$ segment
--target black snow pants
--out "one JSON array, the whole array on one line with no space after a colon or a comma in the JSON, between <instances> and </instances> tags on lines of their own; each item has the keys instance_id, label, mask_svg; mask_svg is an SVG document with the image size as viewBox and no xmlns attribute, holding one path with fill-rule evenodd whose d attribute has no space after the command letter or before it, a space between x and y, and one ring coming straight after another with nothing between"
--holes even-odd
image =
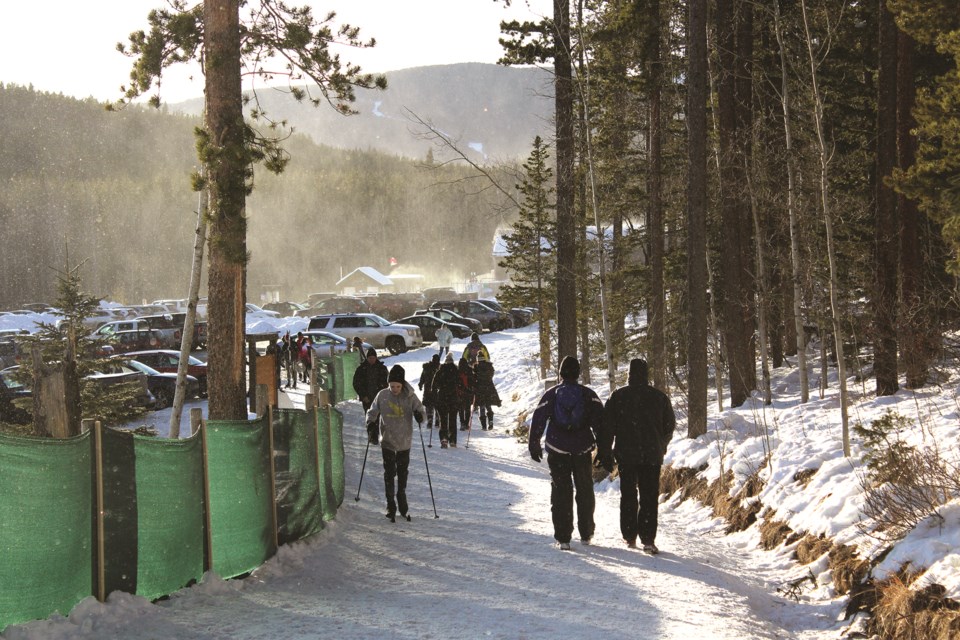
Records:
<instances>
[{"instance_id":1,"label":"black snow pants","mask_svg":"<svg viewBox=\"0 0 960 640\"><path fill-rule=\"evenodd\" d=\"M410 449L396 452L382 447L385 492L387 503L388 514L392 516L399 510L401 515L407 515L408 505L405 491L407 483L410 457ZM393 483L396 476L396 489Z\"/></svg>"},{"instance_id":2,"label":"black snow pants","mask_svg":"<svg viewBox=\"0 0 960 640\"><path fill-rule=\"evenodd\" d=\"M547 458L552 480L551 497L551 506L555 540L561 543L569 543L573 530L573 513L574 491L576 495L577 515L577 528L582 540L592 539L595 527L594 520L595 499L592 475L592 457L591 452L579 454L561 454L548 449Z\"/></svg>"},{"instance_id":3,"label":"black snow pants","mask_svg":"<svg viewBox=\"0 0 960 640\"><path fill-rule=\"evenodd\" d=\"M642 544L651 544L655 542L658 524L658 502L661 465L624 465L619 465L621 498L620 503L620 521L623 538L628 541L635 541L638 537Z\"/></svg>"}]
</instances>

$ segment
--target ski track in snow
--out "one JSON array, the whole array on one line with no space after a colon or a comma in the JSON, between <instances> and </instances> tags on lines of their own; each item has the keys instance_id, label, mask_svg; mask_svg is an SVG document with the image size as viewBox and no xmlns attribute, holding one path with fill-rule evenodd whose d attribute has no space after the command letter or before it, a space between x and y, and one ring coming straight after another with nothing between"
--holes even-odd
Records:
<instances>
[{"instance_id":1,"label":"ski track in snow","mask_svg":"<svg viewBox=\"0 0 960 640\"><path fill-rule=\"evenodd\" d=\"M529 384L530 370L520 359L509 370L497 372L504 406L498 410L495 432L472 431L468 449L466 433L461 432L457 449L440 450L436 431L427 455L439 519L434 518L420 437L414 433L408 490L412 522L386 520L380 448L370 447L359 499L355 501L366 444L361 407L356 401L343 403L346 492L336 519L313 538L280 548L279 554L244 580L224 581L208 574L203 582L155 603L127 594L112 594L104 605L88 597L66 618L59 616L7 629L4 639L90 638L245 639L486 638L534 639L615 637L740 639L801 637L786 628L800 605L780 599L747 554L720 534L708 511L691 504L661 504L657 557L626 548L619 533L619 493L617 484L605 481L597 485L596 532L592 546L581 545L575 530L571 552L558 551L551 532L548 465L531 462L524 446L504 430L520 411L531 408L539 392ZM386 361L403 363L414 386L422 364L432 352L424 349ZM506 353L498 354L496 337L486 336L495 362L514 362ZM302 407L303 387L286 397ZM535 350L535 332L526 351ZM424 427L421 434L427 442L431 433Z\"/></svg>"}]
</instances>

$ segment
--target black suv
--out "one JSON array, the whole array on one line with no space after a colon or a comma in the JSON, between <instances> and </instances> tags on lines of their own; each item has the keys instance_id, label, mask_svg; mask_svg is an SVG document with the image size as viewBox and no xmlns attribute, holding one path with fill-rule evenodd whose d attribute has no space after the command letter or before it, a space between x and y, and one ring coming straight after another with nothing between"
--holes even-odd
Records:
<instances>
[{"instance_id":1,"label":"black suv","mask_svg":"<svg viewBox=\"0 0 960 640\"><path fill-rule=\"evenodd\" d=\"M450 309L465 317L474 319L480 322L485 330L497 331L514 327L510 314L497 311L476 300L444 300L435 302L429 307L433 309Z\"/></svg>"}]
</instances>

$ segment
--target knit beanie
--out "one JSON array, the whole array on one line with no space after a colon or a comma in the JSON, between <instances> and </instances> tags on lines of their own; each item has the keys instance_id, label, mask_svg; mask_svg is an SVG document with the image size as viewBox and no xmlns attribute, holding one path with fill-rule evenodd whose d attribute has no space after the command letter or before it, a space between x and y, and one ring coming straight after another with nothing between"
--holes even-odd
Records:
<instances>
[{"instance_id":1,"label":"knit beanie","mask_svg":"<svg viewBox=\"0 0 960 640\"><path fill-rule=\"evenodd\" d=\"M562 361L559 369L560 377L564 380L576 380L580 375L580 364L576 357L570 356L565 356Z\"/></svg>"},{"instance_id":2,"label":"knit beanie","mask_svg":"<svg viewBox=\"0 0 960 640\"><path fill-rule=\"evenodd\" d=\"M454 359L452 355L448 352L445 358L445 363L449 363L452 364L454 363Z\"/></svg>"},{"instance_id":3,"label":"knit beanie","mask_svg":"<svg viewBox=\"0 0 960 640\"><path fill-rule=\"evenodd\" d=\"M648 363L643 359L638 358L631 360L630 365L628 383L636 385L644 385L648 384Z\"/></svg>"},{"instance_id":4,"label":"knit beanie","mask_svg":"<svg viewBox=\"0 0 960 640\"><path fill-rule=\"evenodd\" d=\"M366 357L372 357L370 356L376 357L377 353L375 349L371 347L367 350Z\"/></svg>"},{"instance_id":5,"label":"knit beanie","mask_svg":"<svg viewBox=\"0 0 960 640\"><path fill-rule=\"evenodd\" d=\"M402 366L398 365L394 365L391 369L388 376L388 382L396 382L403 383L405 380L405 372Z\"/></svg>"}]
</instances>

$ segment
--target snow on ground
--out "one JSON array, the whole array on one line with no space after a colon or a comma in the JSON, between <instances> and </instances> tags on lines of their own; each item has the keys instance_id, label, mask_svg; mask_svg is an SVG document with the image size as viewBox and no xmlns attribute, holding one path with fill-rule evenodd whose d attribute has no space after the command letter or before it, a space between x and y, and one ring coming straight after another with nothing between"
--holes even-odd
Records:
<instances>
[{"instance_id":1,"label":"snow on ground","mask_svg":"<svg viewBox=\"0 0 960 640\"><path fill-rule=\"evenodd\" d=\"M725 523L697 503L669 498L661 505L658 544L663 552L655 558L625 547L618 531L619 482L597 484L596 535L591 547L574 540L572 552L558 551L551 537L548 466L530 461L525 446L506 433L533 408L544 387L537 374L535 326L483 336L498 370L496 380L504 405L497 410L495 431L461 435L458 449L440 450L435 433L423 430L424 447L415 433L408 492L413 522L386 521L379 450L371 448L358 492L366 445L361 408L355 401L339 405L345 415L346 497L335 521L314 538L281 548L279 554L244 580L224 581L210 574L201 583L155 603L127 594L113 593L105 604L88 597L69 614L7 628L5 639L130 638L212 639L227 638L527 638L634 636L657 638L839 638L844 600L835 594L824 558L802 567L792 559L793 546L760 552L757 526L731 536L722 535ZM761 465L766 452L773 451L771 467L760 473L766 484L759 498L796 531L828 535L876 554L882 550L858 530L862 449L854 438L853 457L846 460L840 450L840 420L834 380L823 399L812 389L810 402L799 404L795 369L774 371L774 404L767 407L755 400L738 409L718 412L713 401L708 434L694 441L685 438L684 399L674 397L680 422L666 462L683 468L709 464L706 474L711 479L730 469L740 484ZM957 597L960 506L952 504L941 510L945 527L923 523L888 555L879 570L892 572L908 561L915 567L932 567L928 578L947 586L949 596ZM893 408L923 424L925 437L957 443L957 385L923 393L903 393L875 400L865 388L854 388L850 421L867 423ZM402 364L414 385L433 350L425 348L385 359L386 365ZM780 596L777 589L812 572L813 578L795 600ZM303 406L303 386L282 396L282 405ZM794 481L797 470L818 469L806 486ZM610 394L604 381L593 386L604 399ZM425 457L439 517L435 519ZM154 417L161 431L167 419L162 411ZM458 356L467 340L457 340L452 350Z\"/></svg>"}]
</instances>

